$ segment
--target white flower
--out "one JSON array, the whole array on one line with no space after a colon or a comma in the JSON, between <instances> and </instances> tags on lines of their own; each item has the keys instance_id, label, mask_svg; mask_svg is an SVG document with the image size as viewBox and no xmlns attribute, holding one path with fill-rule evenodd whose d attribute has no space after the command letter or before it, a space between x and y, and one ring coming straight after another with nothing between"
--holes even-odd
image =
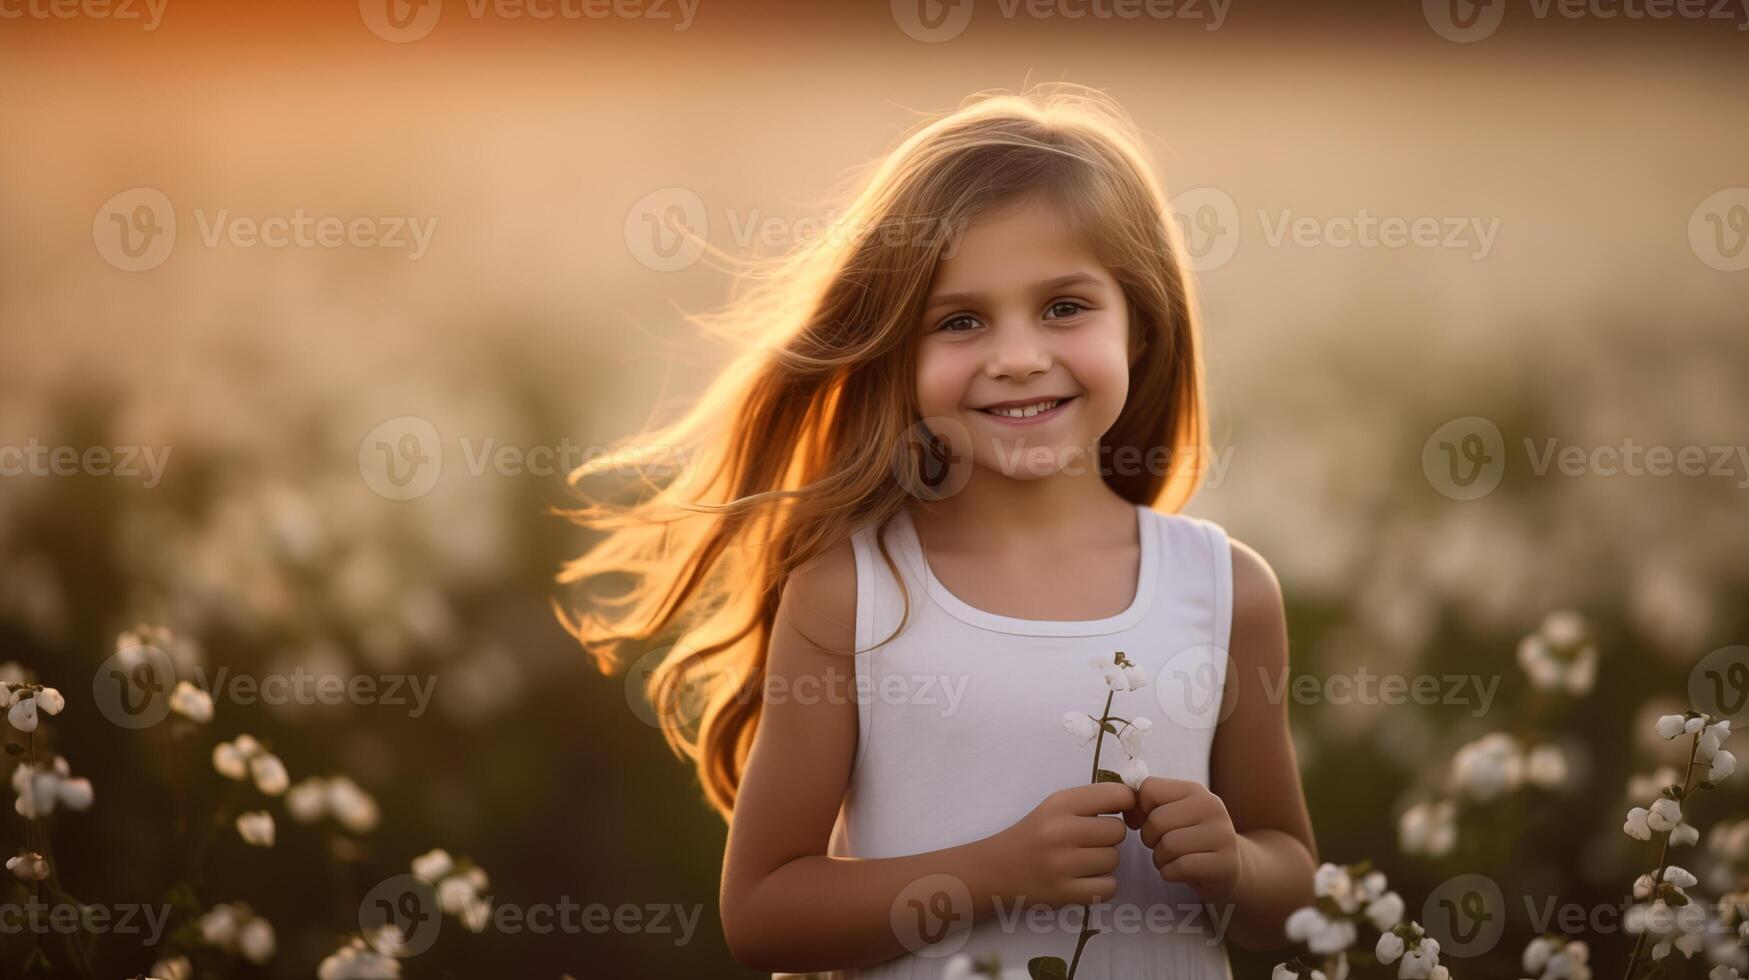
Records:
<instances>
[{"instance_id":1,"label":"white flower","mask_svg":"<svg viewBox=\"0 0 1749 980\"><path fill-rule=\"evenodd\" d=\"M235 742L221 742L214 746L212 758L214 768L223 777L239 782L247 777L247 757Z\"/></svg>"},{"instance_id":2,"label":"white flower","mask_svg":"<svg viewBox=\"0 0 1749 980\"><path fill-rule=\"evenodd\" d=\"M1664 739L1673 739L1684 732L1686 720L1683 715L1675 714L1663 715L1657 720L1656 727L1657 734Z\"/></svg>"},{"instance_id":3,"label":"white flower","mask_svg":"<svg viewBox=\"0 0 1749 980\"><path fill-rule=\"evenodd\" d=\"M975 974L973 960L969 955L963 953L953 956L945 965L942 975L943 980L970 980Z\"/></svg>"},{"instance_id":4,"label":"white flower","mask_svg":"<svg viewBox=\"0 0 1749 980\"><path fill-rule=\"evenodd\" d=\"M1570 610L1557 610L1547 614L1541 625L1541 632L1551 645L1562 648L1568 648L1576 646L1584 640L1585 634L1584 620L1577 612Z\"/></svg>"},{"instance_id":5,"label":"white flower","mask_svg":"<svg viewBox=\"0 0 1749 980\"><path fill-rule=\"evenodd\" d=\"M32 882L44 880L50 876L50 868L41 854L33 851L20 851L17 855L7 860L6 867L20 882Z\"/></svg>"},{"instance_id":6,"label":"white flower","mask_svg":"<svg viewBox=\"0 0 1749 980\"><path fill-rule=\"evenodd\" d=\"M8 720L15 729L22 732L34 732L38 725L37 706L34 698L26 698L17 699L12 705L8 713Z\"/></svg>"},{"instance_id":7,"label":"white flower","mask_svg":"<svg viewBox=\"0 0 1749 980\"><path fill-rule=\"evenodd\" d=\"M1451 801L1441 801L1417 804L1406 810L1399 820L1399 844L1406 854L1440 857L1449 854L1456 844L1455 804Z\"/></svg>"},{"instance_id":8,"label":"white flower","mask_svg":"<svg viewBox=\"0 0 1749 980\"><path fill-rule=\"evenodd\" d=\"M150 976L162 980L191 980L193 973L192 963L187 956L179 955L162 959L154 963L151 969Z\"/></svg>"},{"instance_id":9,"label":"white flower","mask_svg":"<svg viewBox=\"0 0 1749 980\"><path fill-rule=\"evenodd\" d=\"M1681 812L1680 805L1676 800L1666 797L1662 797L1651 804L1647 818L1647 825L1651 830L1662 833L1673 830L1681 821Z\"/></svg>"},{"instance_id":10,"label":"white flower","mask_svg":"<svg viewBox=\"0 0 1749 980\"><path fill-rule=\"evenodd\" d=\"M1712 764L1708 772L1707 781L1717 783L1729 777L1735 769L1736 761L1732 752L1720 750L1712 759Z\"/></svg>"},{"instance_id":11,"label":"white flower","mask_svg":"<svg viewBox=\"0 0 1749 980\"><path fill-rule=\"evenodd\" d=\"M1695 826L1685 823L1680 823L1671 833L1669 840L1672 845L1679 846L1694 844L1699 840L1699 832Z\"/></svg>"},{"instance_id":12,"label":"white flower","mask_svg":"<svg viewBox=\"0 0 1749 980\"><path fill-rule=\"evenodd\" d=\"M1368 901L1378 898L1385 894L1387 886L1386 876L1382 872L1374 870L1365 874L1361 880L1359 891L1362 898Z\"/></svg>"},{"instance_id":13,"label":"white flower","mask_svg":"<svg viewBox=\"0 0 1749 980\"><path fill-rule=\"evenodd\" d=\"M1664 871L1663 880L1674 884L1680 888L1692 887L1698 883L1698 879L1690 872L1678 866L1670 865Z\"/></svg>"},{"instance_id":14,"label":"white flower","mask_svg":"<svg viewBox=\"0 0 1749 980\"><path fill-rule=\"evenodd\" d=\"M256 846L269 847L273 846L275 837L275 826L272 816L268 812L259 810L242 813L236 819L236 825L240 835L245 842Z\"/></svg>"},{"instance_id":15,"label":"white flower","mask_svg":"<svg viewBox=\"0 0 1749 980\"><path fill-rule=\"evenodd\" d=\"M397 980L401 975L400 962L392 956L373 948L361 937L354 937L346 946L322 960L317 971L318 980Z\"/></svg>"},{"instance_id":16,"label":"white flower","mask_svg":"<svg viewBox=\"0 0 1749 980\"><path fill-rule=\"evenodd\" d=\"M1546 788L1558 787L1566 781L1569 769L1565 753L1559 746L1552 744L1544 744L1533 747L1525 757L1525 778L1534 785Z\"/></svg>"},{"instance_id":17,"label":"white flower","mask_svg":"<svg viewBox=\"0 0 1749 980\"><path fill-rule=\"evenodd\" d=\"M1090 743L1100 730L1098 721L1086 713L1074 712L1068 712L1063 715L1062 724L1064 730L1082 745Z\"/></svg>"},{"instance_id":18,"label":"white flower","mask_svg":"<svg viewBox=\"0 0 1749 980\"><path fill-rule=\"evenodd\" d=\"M439 848L430 851L414 859L410 868L414 874L434 884L442 878L450 873L454 866L453 860L446 850Z\"/></svg>"},{"instance_id":19,"label":"white flower","mask_svg":"<svg viewBox=\"0 0 1749 980\"><path fill-rule=\"evenodd\" d=\"M256 916L248 919L240 927L237 937L237 945L244 958L257 965L263 964L273 957L276 950L276 941L274 931L270 923L263 918Z\"/></svg>"},{"instance_id":20,"label":"white flower","mask_svg":"<svg viewBox=\"0 0 1749 980\"><path fill-rule=\"evenodd\" d=\"M1731 722L1727 719L1707 726L1703 731L1697 746L1697 750L1702 760L1710 760L1729 736L1731 729Z\"/></svg>"},{"instance_id":21,"label":"white flower","mask_svg":"<svg viewBox=\"0 0 1749 980\"><path fill-rule=\"evenodd\" d=\"M1523 774L1523 761L1517 741L1510 734L1495 732L1459 748L1452 759L1451 783L1454 790L1478 801L1488 801L1514 789L1520 784Z\"/></svg>"},{"instance_id":22,"label":"white flower","mask_svg":"<svg viewBox=\"0 0 1749 980\"><path fill-rule=\"evenodd\" d=\"M1438 966L1437 956L1439 947L1437 941L1430 937L1424 937L1418 947L1407 949L1404 953L1398 975L1401 980L1430 980L1434 968Z\"/></svg>"},{"instance_id":23,"label":"white flower","mask_svg":"<svg viewBox=\"0 0 1749 980\"><path fill-rule=\"evenodd\" d=\"M380 821L380 809L374 799L347 776L336 776L329 780L327 786L327 806L329 811L340 824L350 832L362 834L374 829Z\"/></svg>"},{"instance_id":24,"label":"white flower","mask_svg":"<svg viewBox=\"0 0 1749 980\"><path fill-rule=\"evenodd\" d=\"M1522 955L1523 972L1535 975L1540 975L1553 953L1556 944L1549 937L1539 936L1531 941L1525 948Z\"/></svg>"},{"instance_id":25,"label":"white flower","mask_svg":"<svg viewBox=\"0 0 1749 980\"><path fill-rule=\"evenodd\" d=\"M249 761L250 772L259 791L268 796L279 796L286 792L289 785L289 777L283 763L278 757L263 751L253 756Z\"/></svg>"},{"instance_id":26,"label":"white flower","mask_svg":"<svg viewBox=\"0 0 1749 980\"><path fill-rule=\"evenodd\" d=\"M58 805L74 810L85 810L93 803L94 795L91 783L85 778L71 778L69 765L64 757L56 756L47 767L22 764L14 768L11 780L13 788L18 795L15 805L16 812L27 819L38 819L52 815Z\"/></svg>"},{"instance_id":27,"label":"white flower","mask_svg":"<svg viewBox=\"0 0 1749 980\"><path fill-rule=\"evenodd\" d=\"M1136 792L1140 792L1143 784L1149 776L1148 768L1144 760L1138 757L1132 757L1120 768L1119 773L1126 785Z\"/></svg>"},{"instance_id":28,"label":"white flower","mask_svg":"<svg viewBox=\"0 0 1749 980\"><path fill-rule=\"evenodd\" d=\"M306 825L315 823L322 818L326 810L326 798L327 790L325 781L319 777L310 777L290 787L283 798L289 815L297 822Z\"/></svg>"},{"instance_id":29,"label":"white flower","mask_svg":"<svg viewBox=\"0 0 1749 980\"><path fill-rule=\"evenodd\" d=\"M1285 963L1275 964L1271 974L1271 980L1298 980L1299 974L1291 968Z\"/></svg>"},{"instance_id":30,"label":"white flower","mask_svg":"<svg viewBox=\"0 0 1749 980\"><path fill-rule=\"evenodd\" d=\"M1152 729L1152 721L1145 717L1138 717L1131 720L1129 724L1123 727L1119 733L1119 740L1125 752L1133 758L1141 754L1141 741Z\"/></svg>"},{"instance_id":31,"label":"white flower","mask_svg":"<svg viewBox=\"0 0 1749 980\"><path fill-rule=\"evenodd\" d=\"M1562 690L1574 695L1588 694L1595 682L1597 659L1597 648L1586 640L1584 622L1576 613L1561 611L1549 614L1538 631L1523 638L1517 650L1517 662L1538 689Z\"/></svg>"},{"instance_id":32,"label":"white flower","mask_svg":"<svg viewBox=\"0 0 1749 980\"><path fill-rule=\"evenodd\" d=\"M1127 683L1127 689L1133 691L1145 687L1147 683L1147 676L1138 665L1128 664L1122 667L1122 673Z\"/></svg>"},{"instance_id":33,"label":"white flower","mask_svg":"<svg viewBox=\"0 0 1749 980\"><path fill-rule=\"evenodd\" d=\"M1650 874L1641 874L1635 881L1632 888L1632 894L1637 899L1646 899L1651 895L1656 883Z\"/></svg>"},{"instance_id":34,"label":"white flower","mask_svg":"<svg viewBox=\"0 0 1749 980\"><path fill-rule=\"evenodd\" d=\"M1646 808L1635 806L1628 812L1623 829L1627 835L1641 841L1649 841L1651 837L1651 830L1649 818L1649 812Z\"/></svg>"},{"instance_id":35,"label":"white flower","mask_svg":"<svg viewBox=\"0 0 1749 980\"><path fill-rule=\"evenodd\" d=\"M1285 925L1285 931L1291 940L1304 943L1313 952L1322 955L1330 955L1343 951L1352 946L1356 939L1356 930L1353 923L1345 920L1328 918L1315 907L1307 906L1290 915Z\"/></svg>"},{"instance_id":36,"label":"white flower","mask_svg":"<svg viewBox=\"0 0 1749 980\"><path fill-rule=\"evenodd\" d=\"M1405 902L1396 892L1389 892L1367 904L1366 915L1376 929L1384 933L1400 922L1405 910Z\"/></svg>"},{"instance_id":37,"label":"white flower","mask_svg":"<svg viewBox=\"0 0 1749 980\"><path fill-rule=\"evenodd\" d=\"M197 723L204 724L212 720L214 713L214 703L211 694L186 680L178 682L171 696L170 707L173 712Z\"/></svg>"},{"instance_id":38,"label":"white flower","mask_svg":"<svg viewBox=\"0 0 1749 980\"><path fill-rule=\"evenodd\" d=\"M197 921L202 941L209 945L225 948L231 948L235 942L239 916L237 908L230 903L216 905Z\"/></svg>"},{"instance_id":39,"label":"white flower","mask_svg":"<svg viewBox=\"0 0 1749 980\"><path fill-rule=\"evenodd\" d=\"M1633 775L1628 782L1627 798L1636 800L1653 798L1661 794L1664 789L1677 783L1679 778L1673 766L1663 765L1648 774Z\"/></svg>"},{"instance_id":40,"label":"white flower","mask_svg":"<svg viewBox=\"0 0 1749 980\"><path fill-rule=\"evenodd\" d=\"M1382 933L1376 946L1375 953L1379 962L1387 965L1396 961L1403 953L1405 948L1404 941L1396 933L1387 931Z\"/></svg>"},{"instance_id":41,"label":"white flower","mask_svg":"<svg viewBox=\"0 0 1749 980\"><path fill-rule=\"evenodd\" d=\"M1096 657L1094 663L1100 669L1107 687L1114 691L1128 691L1128 681L1120 667L1102 657Z\"/></svg>"}]
</instances>

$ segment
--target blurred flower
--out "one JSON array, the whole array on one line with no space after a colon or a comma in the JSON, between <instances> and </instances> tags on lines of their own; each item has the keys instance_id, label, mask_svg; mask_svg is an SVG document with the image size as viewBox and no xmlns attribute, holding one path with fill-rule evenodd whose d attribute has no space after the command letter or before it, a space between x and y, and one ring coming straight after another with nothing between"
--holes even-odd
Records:
<instances>
[{"instance_id":1,"label":"blurred flower","mask_svg":"<svg viewBox=\"0 0 1749 980\"><path fill-rule=\"evenodd\" d=\"M48 687L13 687L9 689L10 705L8 719L13 727L22 732L34 732L38 726L38 712L55 716L64 708L64 698L58 690Z\"/></svg>"},{"instance_id":2,"label":"blurred flower","mask_svg":"<svg viewBox=\"0 0 1749 980\"><path fill-rule=\"evenodd\" d=\"M17 855L7 860L6 867L20 882L33 882L47 879L50 874L49 865L42 855L34 851L20 851Z\"/></svg>"},{"instance_id":3,"label":"blurred flower","mask_svg":"<svg viewBox=\"0 0 1749 980\"><path fill-rule=\"evenodd\" d=\"M1526 946L1522 958L1523 971L1536 980L1590 980L1592 972L1588 964L1589 946L1583 941L1567 941L1562 936L1542 936L1534 939Z\"/></svg>"},{"instance_id":4,"label":"blurred flower","mask_svg":"<svg viewBox=\"0 0 1749 980\"><path fill-rule=\"evenodd\" d=\"M258 810L241 813L236 820L236 825L240 835L245 842L256 846L272 847L275 839L275 826L272 816L268 812Z\"/></svg>"},{"instance_id":5,"label":"blurred flower","mask_svg":"<svg viewBox=\"0 0 1749 980\"><path fill-rule=\"evenodd\" d=\"M1517 788L1523 780L1523 760L1517 740L1508 734L1496 732L1484 736L1459 748L1452 759L1450 783L1453 790L1474 800L1486 802Z\"/></svg>"},{"instance_id":6,"label":"blurred flower","mask_svg":"<svg viewBox=\"0 0 1749 980\"><path fill-rule=\"evenodd\" d=\"M322 960L317 969L318 980L397 980L401 975L400 961L374 947L374 942L368 942L361 936L355 936L342 948ZM395 928L391 925L383 927L389 931Z\"/></svg>"},{"instance_id":7,"label":"blurred flower","mask_svg":"<svg viewBox=\"0 0 1749 980\"><path fill-rule=\"evenodd\" d=\"M196 921L202 942L229 952L239 953L253 964L260 965L272 958L276 950L275 933L270 923L253 913L248 905L239 902L216 905Z\"/></svg>"},{"instance_id":8,"label":"blurred flower","mask_svg":"<svg viewBox=\"0 0 1749 980\"><path fill-rule=\"evenodd\" d=\"M1309 906L1300 909L1291 914L1285 924L1286 934L1290 940L1305 944L1310 951L1322 955L1328 955L1348 949L1358 939L1354 923L1341 919L1332 919L1315 907Z\"/></svg>"},{"instance_id":9,"label":"blurred flower","mask_svg":"<svg viewBox=\"0 0 1749 980\"><path fill-rule=\"evenodd\" d=\"M1119 651L1109 658L1102 654L1095 656L1092 660L1093 666L1101 671L1105 683L1111 690L1121 692L1138 690L1147 685L1146 674L1136 665L1131 662L1123 652Z\"/></svg>"},{"instance_id":10,"label":"blurred flower","mask_svg":"<svg viewBox=\"0 0 1749 980\"><path fill-rule=\"evenodd\" d=\"M183 679L177 683L170 700L170 707L173 712L197 723L204 724L210 722L214 715L214 703L210 693Z\"/></svg>"},{"instance_id":11,"label":"blurred flower","mask_svg":"<svg viewBox=\"0 0 1749 980\"><path fill-rule=\"evenodd\" d=\"M1405 911L1405 903L1396 892L1389 892L1369 902L1364 913L1378 931L1385 932L1400 922Z\"/></svg>"},{"instance_id":12,"label":"blurred flower","mask_svg":"<svg viewBox=\"0 0 1749 980\"><path fill-rule=\"evenodd\" d=\"M1569 770L1566 755L1558 745L1550 744L1541 744L1532 748L1525 756L1524 776L1527 782L1545 788L1557 788L1567 781Z\"/></svg>"},{"instance_id":13,"label":"blurred flower","mask_svg":"<svg viewBox=\"0 0 1749 980\"><path fill-rule=\"evenodd\" d=\"M192 980L193 974L192 964L188 957L183 955L179 955L161 959L154 963L150 972L150 976L162 980Z\"/></svg>"},{"instance_id":14,"label":"blurred flower","mask_svg":"<svg viewBox=\"0 0 1749 980\"><path fill-rule=\"evenodd\" d=\"M1571 611L1556 611L1545 618L1538 631L1523 638L1517 650L1517 661L1535 687L1540 689L1561 691L1578 697L1589 693L1595 682L1597 659L1596 647L1588 640L1588 632L1582 617Z\"/></svg>"},{"instance_id":15,"label":"blurred flower","mask_svg":"<svg viewBox=\"0 0 1749 980\"><path fill-rule=\"evenodd\" d=\"M1077 740L1078 744L1085 745L1090 743L1100 730L1098 721L1085 713L1068 712L1063 715L1062 724L1065 731Z\"/></svg>"},{"instance_id":16,"label":"blurred flower","mask_svg":"<svg viewBox=\"0 0 1749 980\"><path fill-rule=\"evenodd\" d=\"M93 787L87 778L71 778L69 765L63 757L56 756L47 768L22 763L14 769L11 780L14 791L19 795L14 810L27 819L35 819L50 816L58 805L79 811L89 808L94 798Z\"/></svg>"},{"instance_id":17,"label":"blurred flower","mask_svg":"<svg viewBox=\"0 0 1749 980\"><path fill-rule=\"evenodd\" d=\"M348 777L337 776L329 779L310 777L291 787L285 795L286 806L293 819L302 824L314 824L326 816L331 816L350 832L362 834L375 828L380 818L380 811L375 800Z\"/></svg>"},{"instance_id":18,"label":"blurred flower","mask_svg":"<svg viewBox=\"0 0 1749 980\"><path fill-rule=\"evenodd\" d=\"M411 867L414 874L432 883L436 888L439 905L443 913L455 916L472 932L482 932L489 918L490 900L480 894L489 886L486 873L470 861L456 862L444 849L434 849L413 860Z\"/></svg>"},{"instance_id":19,"label":"blurred flower","mask_svg":"<svg viewBox=\"0 0 1749 980\"><path fill-rule=\"evenodd\" d=\"M1141 751L1141 741L1152 729L1152 721L1145 717L1138 717L1133 719L1119 731L1119 740L1126 754L1133 758L1138 757Z\"/></svg>"},{"instance_id":20,"label":"blurred flower","mask_svg":"<svg viewBox=\"0 0 1749 980\"><path fill-rule=\"evenodd\" d=\"M268 796L284 795L289 786L289 777L282 761L249 735L242 734L232 741L218 743L213 749L213 762L215 770L224 777L236 781L252 778L258 790Z\"/></svg>"},{"instance_id":21,"label":"blurred flower","mask_svg":"<svg viewBox=\"0 0 1749 980\"><path fill-rule=\"evenodd\" d=\"M1399 845L1406 854L1441 858L1450 852L1456 844L1456 808L1452 801L1441 800L1416 804L1408 809L1399 820Z\"/></svg>"},{"instance_id":22,"label":"blurred flower","mask_svg":"<svg viewBox=\"0 0 1749 980\"><path fill-rule=\"evenodd\" d=\"M1660 898L1649 905L1637 905L1629 909L1624 925L1628 932L1637 934L1643 932L1655 940L1650 955L1654 961L1662 959L1674 949L1689 959L1704 946L1707 917L1705 907L1692 901L1673 908Z\"/></svg>"}]
</instances>

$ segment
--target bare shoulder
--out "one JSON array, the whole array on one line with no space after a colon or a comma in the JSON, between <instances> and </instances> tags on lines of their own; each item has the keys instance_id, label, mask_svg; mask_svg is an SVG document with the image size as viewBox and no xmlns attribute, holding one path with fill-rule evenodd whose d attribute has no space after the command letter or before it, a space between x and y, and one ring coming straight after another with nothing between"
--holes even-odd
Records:
<instances>
[{"instance_id":1,"label":"bare shoulder","mask_svg":"<svg viewBox=\"0 0 1749 980\"><path fill-rule=\"evenodd\" d=\"M785 583L779 606L779 618L821 650L839 652L851 651L854 645L857 581L854 547L851 538L845 537L817 556L795 569Z\"/></svg>"},{"instance_id":2,"label":"bare shoulder","mask_svg":"<svg viewBox=\"0 0 1749 980\"><path fill-rule=\"evenodd\" d=\"M1286 663L1285 631L1285 605L1279 581L1272 567L1256 550L1236 539L1230 539L1233 588L1232 636L1230 641L1233 657L1263 663Z\"/></svg>"}]
</instances>

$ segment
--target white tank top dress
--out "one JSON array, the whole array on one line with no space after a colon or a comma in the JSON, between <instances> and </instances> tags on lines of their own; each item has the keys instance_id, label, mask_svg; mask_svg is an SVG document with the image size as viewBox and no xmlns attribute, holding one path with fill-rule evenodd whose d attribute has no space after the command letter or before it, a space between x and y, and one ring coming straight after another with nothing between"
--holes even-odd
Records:
<instances>
[{"instance_id":1,"label":"white tank top dress","mask_svg":"<svg viewBox=\"0 0 1749 980\"><path fill-rule=\"evenodd\" d=\"M967 843L1007 829L1053 791L1090 781L1094 744L1081 745L1062 726L1064 712L1100 713L1110 689L1091 660L1121 650L1148 675L1147 687L1113 695L1112 714L1154 722L1139 751L1151 775L1208 782L1210 754L1226 675L1232 604L1231 554L1226 533L1215 523L1137 505L1141 564L1137 589L1127 609L1099 620L1049 621L1001 616L964 603L934 578L908 511L901 511L880 530L911 598L909 622L893 640L876 648L899 624L906 602L877 546L873 525L855 532L858 743L850 783L831 836L828 854L865 859L909 855ZM1076 973L1078 980L1231 980L1231 970L1219 932L1188 885L1162 881L1136 831L1121 844L1116 896L1092 908L1093 925L1103 931L1088 940ZM953 955L998 956L1004 978L1027 978L1026 962L1036 956L1071 957L1082 922L1081 908L1007 907L969 929L946 930L947 920L970 913L969 893L926 880L896 901L892 923L911 952L873 967L827 974L833 980L921 980L942 977ZM1117 770L1127 758L1117 738L1106 735L1099 766Z\"/></svg>"}]
</instances>

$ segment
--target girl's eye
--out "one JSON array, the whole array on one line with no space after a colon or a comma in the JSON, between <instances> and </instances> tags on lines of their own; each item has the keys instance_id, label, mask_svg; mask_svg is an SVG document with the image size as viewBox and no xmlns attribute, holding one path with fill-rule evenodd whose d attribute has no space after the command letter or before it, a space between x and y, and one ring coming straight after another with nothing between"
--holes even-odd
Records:
<instances>
[{"instance_id":1,"label":"girl's eye","mask_svg":"<svg viewBox=\"0 0 1749 980\"><path fill-rule=\"evenodd\" d=\"M1063 318L1075 315L1087 309L1086 305L1074 300L1059 300L1053 302L1047 309L1047 313L1056 313L1056 318Z\"/></svg>"},{"instance_id":2,"label":"girl's eye","mask_svg":"<svg viewBox=\"0 0 1749 980\"><path fill-rule=\"evenodd\" d=\"M952 332L964 332L955 328L955 324L962 324L969 328L976 325L976 320L970 314L958 314L943 321L938 325L937 330Z\"/></svg>"}]
</instances>

